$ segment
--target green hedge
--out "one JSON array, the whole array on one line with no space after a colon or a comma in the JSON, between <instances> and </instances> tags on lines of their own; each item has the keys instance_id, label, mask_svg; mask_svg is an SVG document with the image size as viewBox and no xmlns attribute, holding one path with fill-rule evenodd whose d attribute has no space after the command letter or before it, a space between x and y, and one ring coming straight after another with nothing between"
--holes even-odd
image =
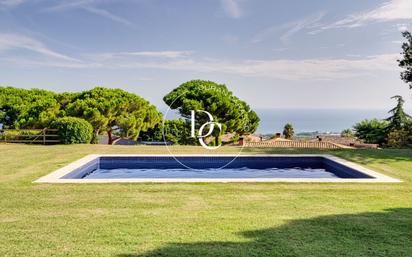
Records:
<instances>
[{"instance_id":1,"label":"green hedge","mask_svg":"<svg viewBox=\"0 0 412 257\"><path fill-rule=\"evenodd\" d=\"M73 117L65 117L63 118L59 118L52 122L51 128L58 129L58 133L63 144L75 144L90 143L91 139L92 139L93 129L92 125L84 119Z\"/></svg>"}]
</instances>

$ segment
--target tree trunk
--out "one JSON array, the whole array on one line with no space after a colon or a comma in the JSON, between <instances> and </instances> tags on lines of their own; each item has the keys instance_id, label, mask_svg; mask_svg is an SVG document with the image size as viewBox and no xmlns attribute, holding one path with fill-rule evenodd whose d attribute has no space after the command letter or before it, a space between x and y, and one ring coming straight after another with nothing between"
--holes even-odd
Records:
<instances>
[{"instance_id":1,"label":"tree trunk","mask_svg":"<svg viewBox=\"0 0 412 257\"><path fill-rule=\"evenodd\" d=\"M112 131L110 130L107 131L108 137L108 144L111 145L113 144L112 133Z\"/></svg>"},{"instance_id":2,"label":"tree trunk","mask_svg":"<svg viewBox=\"0 0 412 257\"><path fill-rule=\"evenodd\" d=\"M223 131L219 130L217 134L216 132L215 139L215 146L218 146L222 144L222 139L221 141L222 136L224 133Z\"/></svg>"},{"instance_id":3,"label":"tree trunk","mask_svg":"<svg viewBox=\"0 0 412 257\"><path fill-rule=\"evenodd\" d=\"M99 130L95 130L97 131L94 131L93 136L91 142L93 144L99 144L99 137L98 139L99 134Z\"/></svg>"}]
</instances>

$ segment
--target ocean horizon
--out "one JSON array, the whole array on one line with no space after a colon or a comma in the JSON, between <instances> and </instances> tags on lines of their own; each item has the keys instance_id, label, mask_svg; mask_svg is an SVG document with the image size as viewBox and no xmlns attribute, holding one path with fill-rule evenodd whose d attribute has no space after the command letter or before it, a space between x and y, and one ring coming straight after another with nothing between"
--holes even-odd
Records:
<instances>
[{"instance_id":1,"label":"ocean horizon","mask_svg":"<svg viewBox=\"0 0 412 257\"><path fill-rule=\"evenodd\" d=\"M261 120L258 128L256 132L258 134L272 134L278 132L282 132L283 128L286 123L290 123L294 126L295 133L310 132L339 133L344 129L351 128L358 122L365 119L384 119L390 116L388 110L380 109L255 109Z\"/></svg>"},{"instance_id":2,"label":"ocean horizon","mask_svg":"<svg viewBox=\"0 0 412 257\"><path fill-rule=\"evenodd\" d=\"M311 132L330 133L340 133L343 129L352 128L357 123L365 119L384 119L390 116L387 109L295 109L261 108L256 108L254 109L260 118L260 124L255 134L272 134L283 131L283 128L286 123L290 123L293 125L295 133ZM167 119L172 119L179 118L179 115L172 111L168 115ZM406 110L406 112L411 114L412 110Z\"/></svg>"}]
</instances>

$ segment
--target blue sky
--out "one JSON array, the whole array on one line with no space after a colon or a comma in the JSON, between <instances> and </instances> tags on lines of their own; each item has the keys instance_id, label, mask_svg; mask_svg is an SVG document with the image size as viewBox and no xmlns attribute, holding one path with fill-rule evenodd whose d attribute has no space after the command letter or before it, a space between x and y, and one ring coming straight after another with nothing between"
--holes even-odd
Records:
<instances>
[{"instance_id":1,"label":"blue sky","mask_svg":"<svg viewBox=\"0 0 412 257\"><path fill-rule=\"evenodd\" d=\"M239 96L256 108L365 109L387 109L394 105L390 97L397 94L403 95L411 109L411 91L400 79L396 60L399 56L402 38L401 31L412 27L412 0L348 0L344 1L296 0L283 1L245 0L164 1L156 0L78 0L66 1L36 0L0 0L0 84L28 88L34 87L60 91L79 91L97 86L118 87L138 94L163 108L162 97L173 88L190 79L206 79L224 83Z\"/></svg>"}]
</instances>

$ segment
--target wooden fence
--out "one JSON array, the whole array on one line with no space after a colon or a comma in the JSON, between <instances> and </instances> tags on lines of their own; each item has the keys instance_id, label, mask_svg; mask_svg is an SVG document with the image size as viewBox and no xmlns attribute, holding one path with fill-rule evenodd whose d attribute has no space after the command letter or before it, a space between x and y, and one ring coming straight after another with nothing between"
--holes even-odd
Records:
<instances>
[{"instance_id":1,"label":"wooden fence","mask_svg":"<svg viewBox=\"0 0 412 257\"><path fill-rule=\"evenodd\" d=\"M20 129L22 130L14 129L6 129L0 130L0 142L9 143L14 143L37 144L56 144L60 143L60 139L57 133L57 129L50 129L47 128L43 129Z\"/></svg>"},{"instance_id":2,"label":"wooden fence","mask_svg":"<svg viewBox=\"0 0 412 257\"><path fill-rule=\"evenodd\" d=\"M263 147L284 148L309 148L330 149L336 149L345 148L342 146L338 145L331 142L317 141L316 142L312 141L272 141L270 142L246 142L246 147Z\"/></svg>"}]
</instances>

